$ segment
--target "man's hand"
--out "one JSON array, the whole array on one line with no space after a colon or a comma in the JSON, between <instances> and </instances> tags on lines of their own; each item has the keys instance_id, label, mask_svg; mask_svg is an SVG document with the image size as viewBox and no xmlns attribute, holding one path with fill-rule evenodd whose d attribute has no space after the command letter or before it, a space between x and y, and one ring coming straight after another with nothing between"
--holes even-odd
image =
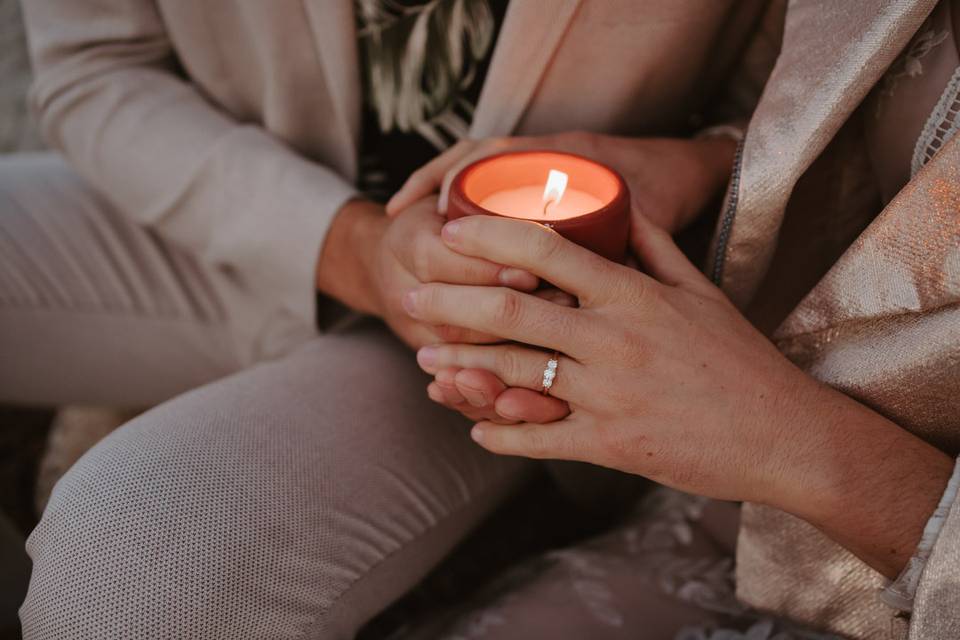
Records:
<instances>
[{"instance_id":1,"label":"man's hand","mask_svg":"<svg viewBox=\"0 0 960 640\"><path fill-rule=\"evenodd\" d=\"M607 261L538 224L477 215L446 224L442 238L457 252L528 270L579 298L580 308L566 308L505 288L430 284L409 293L407 305L412 315L425 323L458 325L528 345L442 345L421 349L417 359L427 372L483 368L513 392L512 418L528 421L511 426L482 421L473 428L474 440L491 451L528 457L582 460L638 474L677 488L717 498L768 504L806 519L888 576L895 576L910 555L951 474L952 460L945 454L844 395L812 379L786 360L678 250L666 232L638 216L638 252L646 274ZM561 352L559 368L549 397L539 395L543 369L553 350ZM561 415L562 402L569 403L569 416L555 422L530 421L529 415L552 410Z\"/></svg>"},{"instance_id":2,"label":"man's hand","mask_svg":"<svg viewBox=\"0 0 960 640\"><path fill-rule=\"evenodd\" d=\"M394 219L385 216L380 206L360 199L347 204L338 215L329 233L317 267L317 288L355 309L381 317L400 338L415 348L428 344L453 340L470 343L496 341L494 337L441 324L429 324L411 318L401 305L405 293L421 284L430 282L511 287L518 290L531 291L537 288L538 278L522 270L502 267L481 258L471 257L454 252L442 242L439 234L444 221L436 215L436 198L428 197L415 203Z\"/></svg>"},{"instance_id":3,"label":"man's hand","mask_svg":"<svg viewBox=\"0 0 960 640\"><path fill-rule=\"evenodd\" d=\"M731 138L715 137L696 139L666 138L627 138L580 132L569 132L551 135L526 137L510 137L461 141L414 173L386 206L388 214L394 215L419 199L440 191L438 210L444 214L450 184L458 172L467 165L481 158L507 151L543 149L576 153L605 163L621 173L630 189L635 211L640 212L660 227L673 234L688 225L713 202L726 186L731 172L736 144Z\"/></svg>"}]
</instances>

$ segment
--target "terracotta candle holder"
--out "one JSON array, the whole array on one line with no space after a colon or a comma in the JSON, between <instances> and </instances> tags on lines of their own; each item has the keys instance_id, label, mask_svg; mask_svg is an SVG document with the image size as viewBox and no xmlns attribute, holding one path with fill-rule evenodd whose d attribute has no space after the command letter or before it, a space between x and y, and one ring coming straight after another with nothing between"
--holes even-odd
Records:
<instances>
[{"instance_id":1,"label":"terracotta candle holder","mask_svg":"<svg viewBox=\"0 0 960 640\"><path fill-rule=\"evenodd\" d=\"M450 220L469 215L496 215L534 221L554 229L568 239L613 261L623 262L626 258L630 218L628 189L622 177L614 170L602 164L578 155L551 151L525 151L504 153L484 158L464 168L455 178L450 188L447 215Z\"/></svg>"}]
</instances>

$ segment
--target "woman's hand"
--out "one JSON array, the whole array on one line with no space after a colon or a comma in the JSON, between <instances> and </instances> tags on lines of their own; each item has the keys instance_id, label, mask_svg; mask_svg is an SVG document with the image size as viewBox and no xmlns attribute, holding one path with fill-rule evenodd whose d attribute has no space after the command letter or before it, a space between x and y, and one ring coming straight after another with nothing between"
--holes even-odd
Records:
<instances>
[{"instance_id":1,"label":"woman's hand","mask_svg":"<svg viewBox=\"0 0 960 640\"><path fill-rule=\"evenodd\" d=\"M473 343L496 341L494 337L446 325L427 323L411 318L402 306L405 293L421 284L431 282L510 287L524 291L534 291L540 282L534 275L519 269L502 267L481 258L467 256L454 252L442 242L439 234L444 221L436 215L436 197L428 197L413 204L397 217L387 218L379 205L365 201L353 201L339 214L327 238L317 269L317 285L320 290L339 299L355 309L380 316L401 339L414 348L443 341L452 341Z\"/></svg>"},{"instance_id":2,"label":"woman's hand","mask_svg":"<svg viewBox=\"0 0 960 640\"><path fill-rule=\"evenodd\" d=\"M842 394L813 380L787 361L679 251L666 232L639 218L639 257L649 275L607 261L537 224L475 215L445 225L443 240L456 252L527 270L579 297L580 308L566 308L505 288L430 284L409 293L406 304L411 315L427 323L457 325L529 345L439 345L422 349L417 356L424 370L485 369L524 396L518 419L531 407L547 361L554 349L562 354L549 401L569 403L570 415L552 423L526 422L511 426L482 421L473 428L474 440L491 451L531 457L582 460L642 475L680 489L718 498L766 503L807 519L889 576L896 573L909 556L950 472L952 463L946 455ZM895 511L900 519L894 527L886 515Z\"/></svg>"},{"instance_id":3,"label":"woman's hand","mask_svg":"<svg viewBox=\"0 0 960 640\"><path fill-rule=\"evenodd\" d=\"M757 425L746 416L769 410L789 388L799 405L819 394L822 388L791 365L674 246L666 233L648 225L647 243L659 245L661 260L644 263L651 276L605 260L537 224L498 218L469 217L446 224L442 238L451 248L468 256L484 256L531 271L579 298L580 308L565 308L504 288L428 284L408 294L407 307L411 315L425 322L453 324L543 349L514 344L493 346L439 345L421 349L417 359L429 373L446 368L486 369L510 387L539 392L544 367L554 349L562 353L550 400L569 403L570 416L550 424L525 423L506 427L481 422L473 430L478 443L494 451L530 456L583 460L642 475L684 489L723 498L759 500L751 492L779 474L779 464L766 458L778 450L779 425ZM748 468L753 476L741 479L722 467Z\"/></svg>"},{"instance_id":4,"label":"woman's hand","mask_svg":"<svg viewBox=\"0 0 960 640\"><path fill-rule=\"evenodd\" d=\"M445 213L448 189L455 175L468 164L484 157L507 151L542 149L569 152L592 158L611 166L622 174L630 189L635 211L640 212L660 227L674 233L689 224L713 202L726 186L731 172L736 145L732 139L724 137L693 139L669 138L630 138L580 132L569 132L542 136L493 138L482 140L463 140L415 172L387 204L387 213L394 216L413 202L440 190L439 213Z\"/></svg>"}]
</instances>

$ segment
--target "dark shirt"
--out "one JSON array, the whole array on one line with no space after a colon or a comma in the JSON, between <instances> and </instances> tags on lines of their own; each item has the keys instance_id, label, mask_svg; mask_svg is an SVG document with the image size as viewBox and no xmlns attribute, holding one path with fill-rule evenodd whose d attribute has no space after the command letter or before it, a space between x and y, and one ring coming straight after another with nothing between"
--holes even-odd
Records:
<instances>
[{"instance_id":1,"label":"dark shirt","mask_svg":"<svg viewBox=\"0 0 960 640\"><path fill-rule=\"evenodd\" d=\"M355 0L358 36L364 95L359 180L359 187L368 197L382 202L388 199L414 171L467 134L509 0Z\"/></svg>"}]
</instances>

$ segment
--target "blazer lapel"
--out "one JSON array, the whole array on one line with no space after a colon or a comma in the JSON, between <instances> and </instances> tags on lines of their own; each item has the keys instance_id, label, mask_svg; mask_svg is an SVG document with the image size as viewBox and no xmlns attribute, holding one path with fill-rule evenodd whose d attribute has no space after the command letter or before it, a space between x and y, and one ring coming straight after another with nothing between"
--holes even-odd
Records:
<instances>
[{"instance_id":1,"label":"blazer lapel","mask_svg":"<svg viewBox=\"0 0 960 640\"><path fill-rule=\"evenodd\" d=\"M544 72L582 0L553 0L538 2L524 0L510 2L472 122L470 136L476 138L511 134L523 114Z\"/></svg>"},{"instance_id":2,"label":"blazer lapel","mask_svg":"<svg viewBox=\"0 0 960 640\"><path fill-rule=\"evenodd\" d=\"M333 105L335 120L330 128L340 137L340 146L344 151L343 167L352 167L356 172L361 109L360 105L361 93L355 24L352 0L301 0L313 34L320 64L323 70L327 93Z\"/></svg>"},{"instance_id":3,"label":"blazer lapel","mask_svg":"<svg viewBox=\"0 0 960 640\"><path fill-rule=\"evenodd\" d=\"M742 307L750 301L772 258L787 202L796 183L912 37L938 0L859 0L855 2L836 2L832 0L796 0L790 4L786 19L782 51L751 120L742 151L739 174L732 183L730 195L718 229L711 269L714 277L735 303Z\"/></svg>"}]
</instances>

